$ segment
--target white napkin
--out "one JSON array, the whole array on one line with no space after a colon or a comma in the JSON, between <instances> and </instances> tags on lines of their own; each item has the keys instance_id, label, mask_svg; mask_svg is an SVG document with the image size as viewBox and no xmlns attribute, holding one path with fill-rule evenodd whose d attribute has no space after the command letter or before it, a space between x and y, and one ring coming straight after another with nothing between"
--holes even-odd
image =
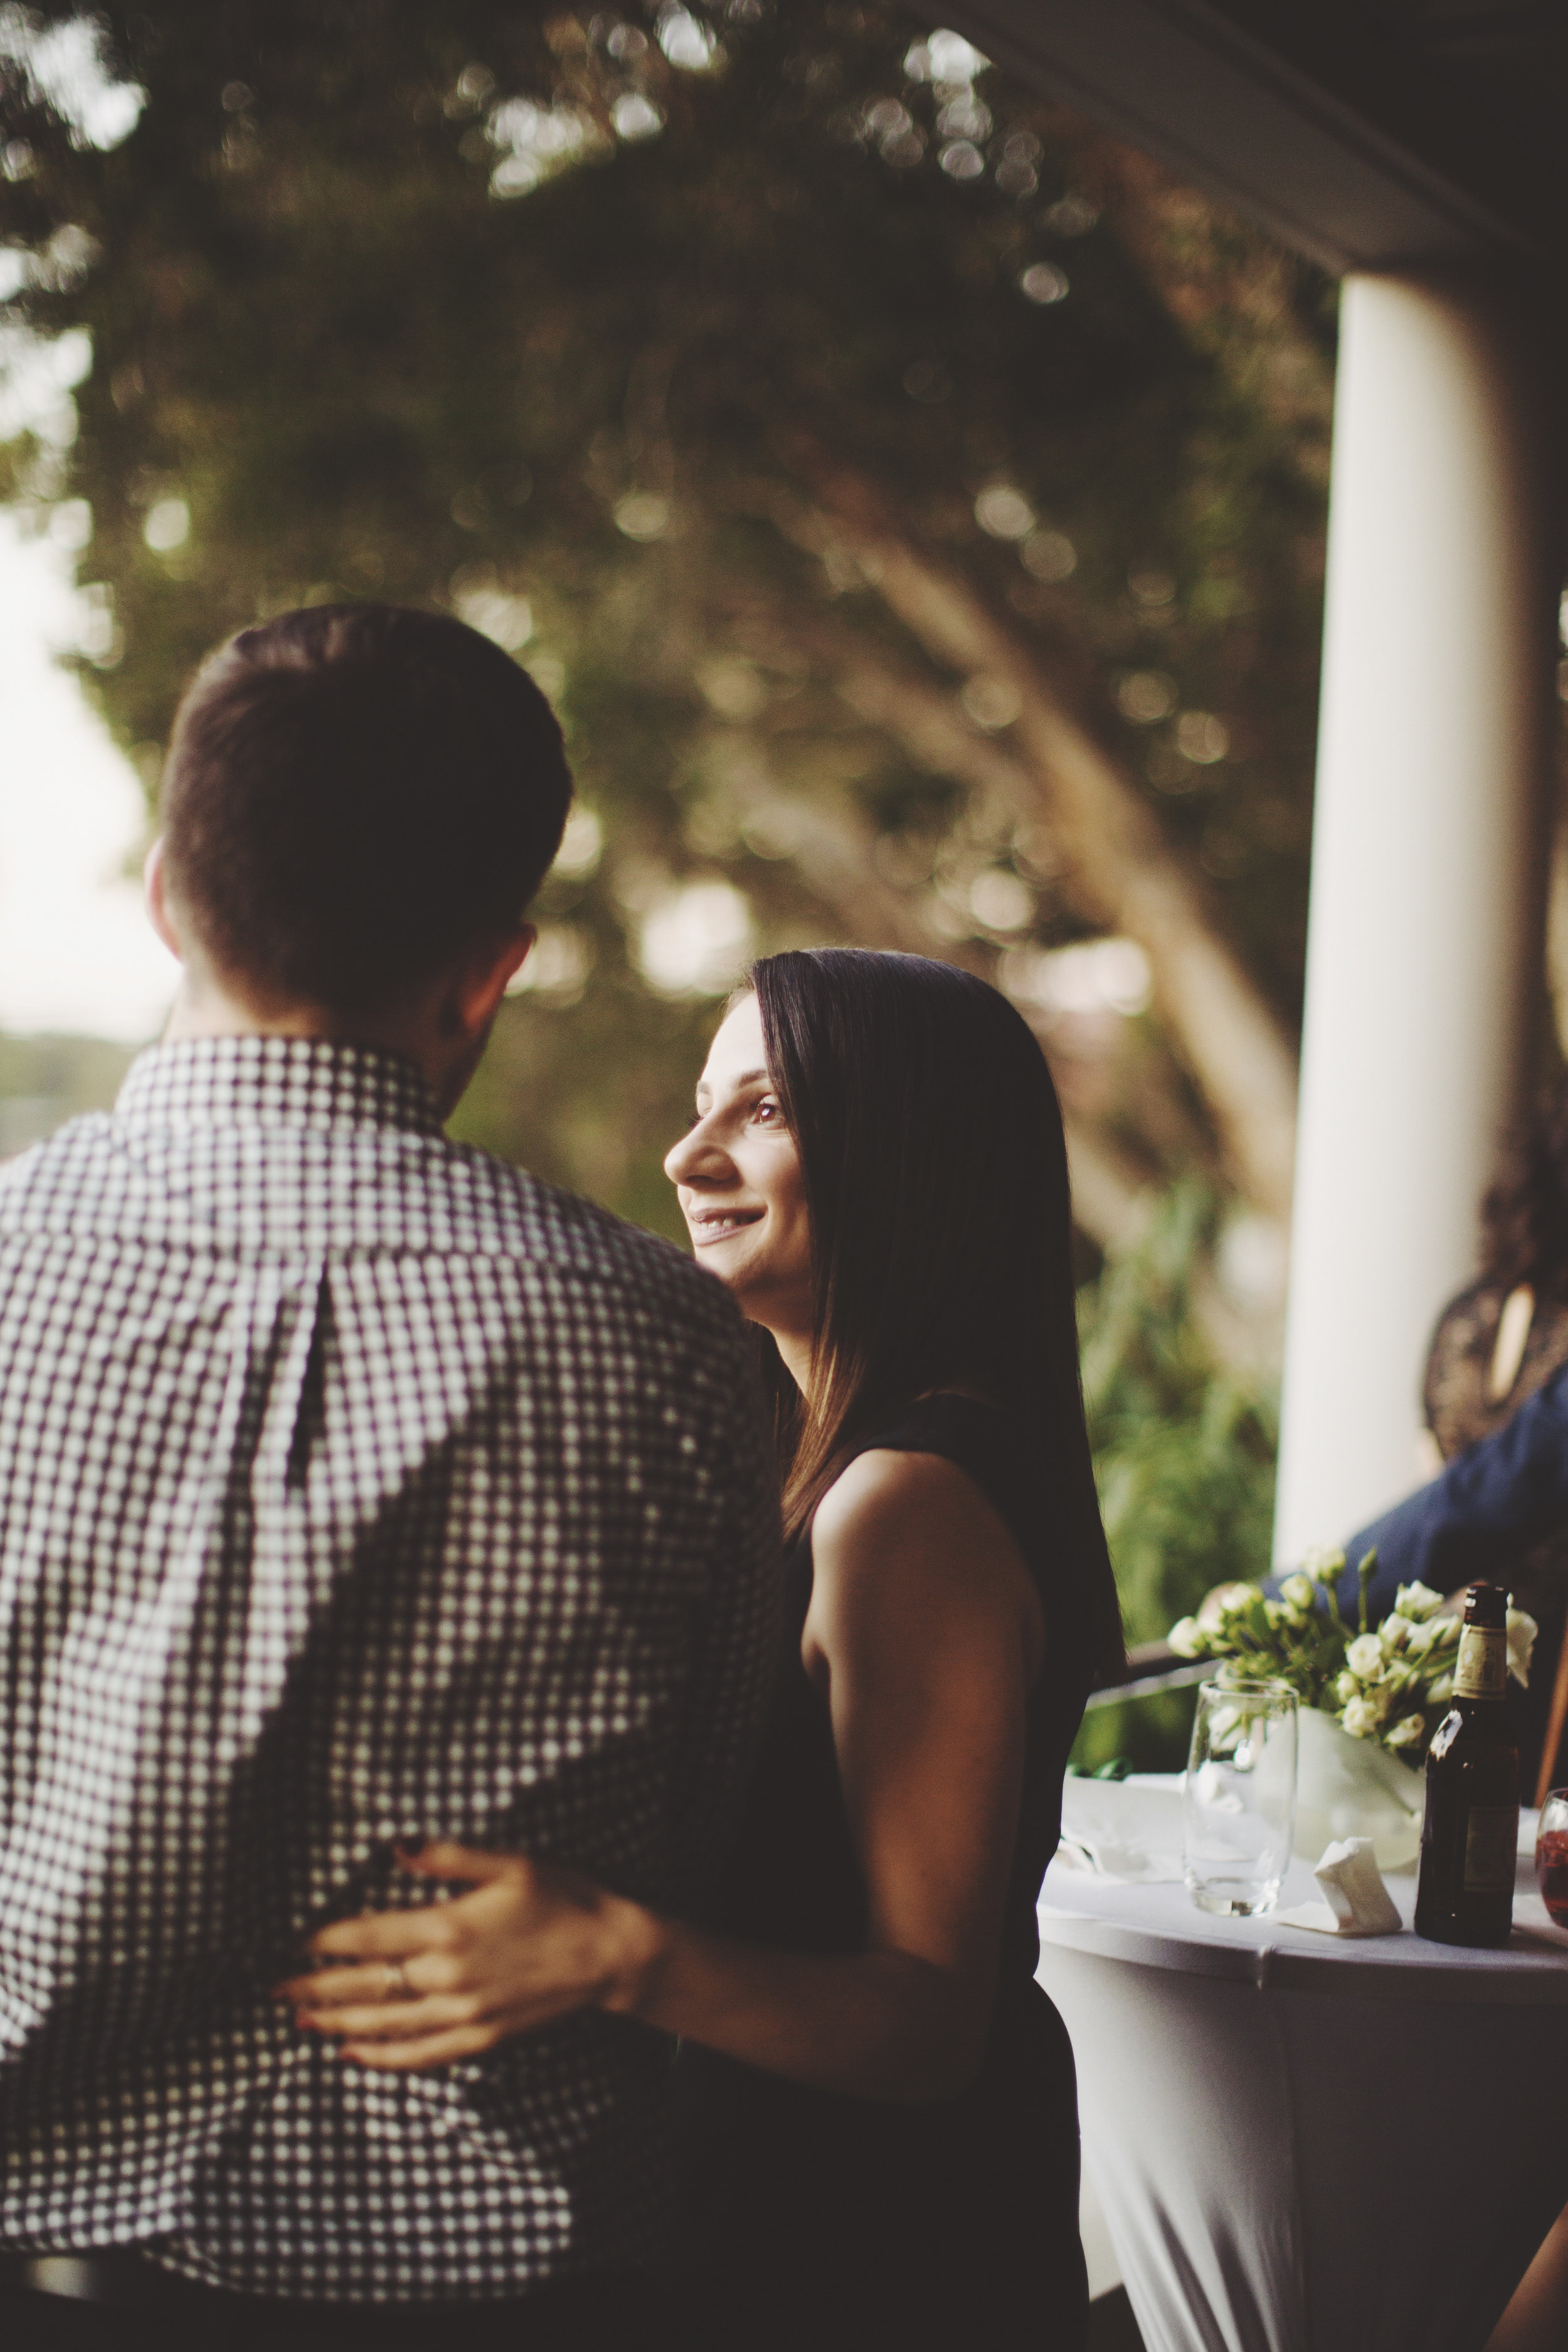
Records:
<instances>
[{"instance_id":1,"label":"white napkin","mask_svg":"<svg viewBox=\"0 0 1568 2352\"><path fill-rule=\"evenodd\" d=\"M1136 1775L1121 1783L1070 1778L1065 1782L1062 1822L1063 1841L1057 1858L1058 1867L1087 1872L1122 1884L1180 1883L1183 1877L1183 1842L1181 1776Z\"/></svg>"},{"instance_id":2,"label":"white napkin","mask_svg":"<svg viewBox=\"0 0 1568 2352\"><path fill-rule=\"evenodd\" d=\"M1375 1861L1373 1841L1364 1836L1331 1843L1315 1866L1314 1875L1328 1899L1325 1903L1297 1906L1276 1914L1280 1923L1342 1936L1379 1936L1404 1931L1402 1917L1389 1895Z\"/></svg>"}]
</instances>

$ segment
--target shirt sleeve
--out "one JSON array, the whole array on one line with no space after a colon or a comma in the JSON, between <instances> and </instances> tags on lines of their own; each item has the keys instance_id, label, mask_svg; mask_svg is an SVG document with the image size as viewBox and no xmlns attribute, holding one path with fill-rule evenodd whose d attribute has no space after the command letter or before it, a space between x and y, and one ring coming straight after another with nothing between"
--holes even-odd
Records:
<instances>
[{"instance_id":1,"label":"shirt sleeve","mask_svg":"<svg viewBox=\"0 0 1568 2352\"><path fill-rule=\"evenodd\" d=\"M1355 1565L1374 1545L1379 1558L1368 1598L1373 1620L1391 1610L1397 1586L1418 1580L1446 1594L1478 1577L1506 1571L1530 1545L1568 1520L1568 1369L1566 1365L1521 1406L1500 1430L1460 1453L1437 1477L1354 1535L1346 1545L1347 1572L1341 1588L1342 1608L1354 1609L1357 1591Z\"/></svg>"},{"instance_id":2,"label":"shirt sleeve","mask_svg":"<svg viewBox=\"0 0 1568 2352\"><path fill-rule=\"evenodd\" d=\"M736 1315L715 1395L704 1466L715 1498L707 1571L693 1622L683 1743L675 1780L669 1877L671 1907L684 1915L700 1906L731 1848L770 1699L779 1656L781 1608L778 1471L750 1333Z\"/></svg>"}]
</instances>

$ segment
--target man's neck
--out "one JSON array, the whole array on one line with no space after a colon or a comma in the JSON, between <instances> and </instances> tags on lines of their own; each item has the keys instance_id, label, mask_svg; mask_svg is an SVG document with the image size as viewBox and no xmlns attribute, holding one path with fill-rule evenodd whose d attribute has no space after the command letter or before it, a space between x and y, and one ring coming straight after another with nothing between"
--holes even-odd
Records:
<instances>
[{"instance_id":1,"label":"man's neck","mask_svg":"<svg viewBox=\"0 0 1568 2352\"><path fill-rule=\"evenodd\" d=\"M185 973L162 1036L164 1044L191 1040L266 1036L318 1040L398 1054L419 1068L440 1103L444 1117L451 1107L467 1078L449 1066L450 1058L437 1051L423 1022L412 1014L350 1015L310 1003L263 1006L248 1001L211 980Z\"/></svg>"},{"instance_id":2,"label":"man's neck","mask_svg":"<svg viewBox=\"0 0 1568 2352\"><path fill-rule=\"evenodd\" d=\"M162 1038L164 1044L201 1038L228 1038L255 1035L327 1039L350 1045L374 1042L349 1032L350 1025L321 1007L303 1005L268 1010L253 1007L214 988L198 989L187 980L178 991Z\"/></svg>"}]
</instances>

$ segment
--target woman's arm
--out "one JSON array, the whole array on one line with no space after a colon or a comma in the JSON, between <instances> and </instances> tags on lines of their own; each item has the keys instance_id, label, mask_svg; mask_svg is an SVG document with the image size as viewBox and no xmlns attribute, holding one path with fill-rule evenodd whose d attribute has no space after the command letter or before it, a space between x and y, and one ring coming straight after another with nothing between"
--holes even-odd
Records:
<instances>
[{"instance_id":1,"label":"woman's arm","mask_svg":"<svg viewBox=\"0 0 1568 2352\"><path fill-rule=\"evenodd\" d=\"M984 2046L1022 1775L1026 1696L1044 1642L1038 1601L1022 1559L1000 1519L963 1473L936 1457L875 1452L854 1462L820 1507L814 1532L815 1581L802 1657L828 1700L847 1813L870 1893L867 1950L827 1958L761 1950L668 1921L552 1865L437 1844L409 1863L437 1879L475 1881L474 1891L428 1910L379 1915L322 1930L312 1953L353 1964L295 1979L280 1990L310 2025L342 2038L346 2054L367 2065L401 2069L447 2063L588 2004L621 2012L803 2084L879 2097L914 2100L953 2095L972 2075ZM388 1999L400 1965L414 1999Z\"/></svg>"}]
</instances>

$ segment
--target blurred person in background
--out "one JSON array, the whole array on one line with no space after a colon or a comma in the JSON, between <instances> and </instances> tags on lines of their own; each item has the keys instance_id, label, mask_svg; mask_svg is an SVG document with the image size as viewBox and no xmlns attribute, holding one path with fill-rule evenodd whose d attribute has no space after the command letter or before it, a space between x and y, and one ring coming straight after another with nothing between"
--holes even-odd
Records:
<instances>
[{"instance_id":1,"label":"blurred person in background","mask_svg":"<svg viewBox=\"0 0 1568 2352\"><path fill-rule=\"evenodd\" d=\"M1557 1774L1568 1708L1564 1621L1568 1614L1568 1076L1560 1078L1484 1207L1482 1271L1443 1311L1431 1343L1424 1382L1425 1419L1441 1470L1430 1482L1350 1539L1341 1605L1355 1608L1355 1564L1375 1545L1378 1560L1368 1595L1373 1622L1388 1612L1399 1584L1418 1581L1454 1594L1479 1575L1505 1582L1541 1627L1537 1665L1527 1690L1509 1685L1527 1793L1542 1792Z\"/></svg>"},{"instance_id":2,"label":"blurred person in background","mask_svg":"<svg viewBox=\"0 0 1568 2352\"><path fill-rule=\"evenodd\" d=\"M731 1299L674 1249L443 1135L531 936L523 911L559 844L572 790L559 729L539 688L499 647L449 617L349 605L289 613L233 639L197 675L174 729L148 888L155 922L185 969L164 1041L136 1061L112 1114L81 1118L0 1173L0 2331L9 2351L195 2342L313 2352L446 2343L535 2352L623 2344L646 2324L646 2267L665 2243L673 2173L668 2054L658 2036L590 2010L408 2087L387 2086L294 2031L268 1995L312 1927L437 1894L394 1865L395 1842L418 1832L533 1850L594 1873L623 1898L679 1911L710 1888L737 1811L774 1654L777 1496L750 1342ZM419 1977L388 1965L378 1989L416 2000Z\"/></svg>"},{"instance_id":3,"label":"blurred person in background","mask_svg":"<svg viewBox=\"0 0 1568 2352\"><path fill-rule=\"evenodd\" d=\"M420 1874L469 1885L443 1913L351 1921L315 1938L328 1969L282 1989L358 2070L440 2070L560 2018L611 2011L679 2034L686 2203L679 2340L707 2346L1079 2347L1086 2327L1074 2065L1065 2027L1037 1983L1036 1900L1058 1835L1063 1772L1090 1684L1121 1655L1120 1613L1095 1496L1079 1383L1066 1159L1058 1107L1037 1042L1001 995L962 970L905 956L826 950L763 959L713 1039L690 1129L667 1159L696 1248L760 1329L784 1476L787 1608L780 1692L734 1855L700 1931L537 1860L437 1843L409 1861ZM404 1967L422 1998L405 2008L384 1999L387 1964Z\"/></svg>"}]
</instances>

